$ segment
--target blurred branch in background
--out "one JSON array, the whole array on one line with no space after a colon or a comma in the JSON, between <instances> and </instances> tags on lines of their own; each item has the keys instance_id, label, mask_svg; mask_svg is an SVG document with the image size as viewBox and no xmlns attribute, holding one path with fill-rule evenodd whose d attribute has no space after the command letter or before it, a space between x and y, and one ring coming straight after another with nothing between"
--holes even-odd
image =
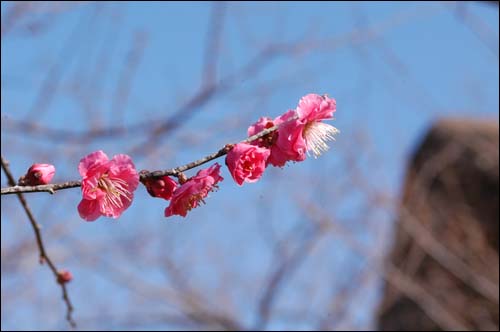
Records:
<instances>
[{"instance_id":1,"label":"blurred branch in background","mask_svg":"<svg viewBox=\"0 0 500 332\"><path fill-rule=\"evenodd\" d=\"M464 26L470 29L493 54L498 58L499 54L498 43L498 35L494 33L494 28L490 27L483 19L472 12L468 7L469 3L465 2L457 2L454 4L455 8L453 10L451 5L450 9L454 11L456 18L462 22ZM499 1L483 1L484 3L488 3L492 5L496 5L498 10Z\"/></svg>"},{"instance_id":2,"label":"blurred branch in background","mask_svg":"<svg viewBox=\"0 0 500 332\"><path fill-rule=\"evenodd\" d=\"M409 165L399 219L397 234L391 257L391 261L433 295L452 312L467 324L469 330L496 330L499 324L498 220L499 179L498 175L499 151L498 143L499 133L498 124L465 119L441 121L431 129L414 155ZM414 308L414 304L398 291L388 286L380 315L380 325L383 330L403 329L432 330L439 329L446 330L450 327L428 321L428 312L423 309L427 315Z\"/></svg>"},{"instance_id":3,"label":"blurred branch in background","mask_svg":"<svg viewBox=\"0 0 500 332\"><path fill-rule=\"evenodd\" d=\"M200 86L189 98L179 106L168 113L168 117L155 119L141 119L129 127L117 126L113 123L103 128L95 128L79 133L67 128L49 128L35 122L23 120L5 119L6 123L5 130L22 135L30 135L59 142L63 140L72 143L104 139L115 139L130 135L149 134L150 136L145 142L133 147L129 153L137 158L152 153L150 149L154 149L165 135L171 135L212 100L215 96L220 98L225 94L238 87L238 81L249 80L257 76L274 61L282 58L308 54L320 50L332 51L347 45L359 45L375 40L386 31L408 23L413 20L435 13L439 9L431 8L425 8L415 12L404 10L393 15L383 21L368 26L355 29L335 38L319 39L306 36L299 40L290 43L270 41L260 48L250 60L239 69L216 80L214 79L216 71L218 48L217 36L223 32L223 24L218 20L212 19L208 28L212 33L207 36L207 50L205 54L205 65ZM223 4L215 5L218 9L214 9L213 15L224 15Z\"/></svg>"},{"instance_id":4,"label":"blurred branch in background","mask_svg":"<svg viewBox=\"0 0 500 332\"><path fill-rule=\"evenodd\" d=\"M135 74L142 58L145 49L147 45L147 33L140 31L136 31L133 37L133 42L131 43L131 47L126 57L122 70L120 74L119 83L116 89L113 101L113 104L110 111L115 122L119 127L123 127L123 121L125 106L128 100Z\"/></svg>"}]
</instances>

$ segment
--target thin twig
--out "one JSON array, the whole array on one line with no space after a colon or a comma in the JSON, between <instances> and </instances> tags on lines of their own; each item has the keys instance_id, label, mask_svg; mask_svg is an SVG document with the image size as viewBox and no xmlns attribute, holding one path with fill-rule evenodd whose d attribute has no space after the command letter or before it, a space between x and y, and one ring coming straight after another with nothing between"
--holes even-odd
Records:
<instances>
[{"instance_id":1,"label":"thin twig","mask_svg":"<svg viewBox=\"0 0 500 332\"><path fill-rule=\"evenodd\" d=\"M178 174L190 169L200 166L210 161L218 158L227 154L232 148L234 144L227 144L216 152L206 156L200 159L182 166L173 169L160 171L149 172L145 172L141 174L141 180L148 178L161 177L166 175L171 176L178 176ZM257 134L253 135L242 141L242 143L249 143L254 141L265 136L278 129L279 125L277 125L261 131ZM297 117L295 116L288 121L291 121L297 119Z\"/></svg>"},{"instance_id":2,"label":"thin twig","mask_svg":"<svg viewBox=\"0 0 500 332\"><path fill-rule=\"evenodd\" d=\"M234 144L227 144L217 151L200 159L172 169L166 170L161 170L149 172L150 171L142 171L140 174L140 180L143 181L147 179L165 176L179 176L179 174L185 171L202 165L210 161L225 155L230 151ZM1 188L1 195L41 192L48 192L52 194L59 190L81 187L81 181L71 181L60 183L32 186L19 186L15 185L15 181L10 182L9 180L10 187ZM279 125L276 125L260 132L242 141L242 143L250 143L267 135L278 129ZM285 123L296 120L298 116L295 116L286 121Z\"/></svg>"},{"instance_id":3,"label":"thin twig","mask_svg":"<svg viewBox=\"0 0 500 332\"><path fill-rule=\"evenodd\" d=\"M70 181L62 183L52 184L33 186L20 186L16 185L11 187L1 188L1 194L29 193L32 192L48 192L52 194L59 190L72 188L81 186L81 181Z\"/></svg>"},{"instance_id":4,"label":"thin twig","mask_svg":"<svg viewBox=\"0 0 500 332\"><path fill-rule=\"evenodd\" d=\"M27 202L22 193L17 192L17 196L22 206L25 211L32 226L33 230L35 234L37 244L39 249L39 254L40 262L42 265L45 261L53 273L57 282L59 274L57 268L48 255L45 248L42 237L41 232L41 228L35 219ZM58 282L62 289L63 299L66 305L67 309L66 319L72 327L76 327L76 324L72 317L73 307L69 298L65 283ZM15 186L15 180L10 169L8 165L8 161L1 155L1 165L6 175L8 182L11 186Z\"/></svg>"}]
</instances>

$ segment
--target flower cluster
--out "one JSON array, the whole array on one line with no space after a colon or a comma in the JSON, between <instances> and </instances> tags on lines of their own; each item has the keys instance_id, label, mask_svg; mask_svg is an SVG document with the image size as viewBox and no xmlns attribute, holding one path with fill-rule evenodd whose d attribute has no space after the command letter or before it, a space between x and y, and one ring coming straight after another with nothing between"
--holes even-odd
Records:
<instances>
[{"instance_id":1,"label":"flower cluster","mask_svg":"<svg viewBox=\"0 0 500 332\"><path fill-rule=\"evenodd\" d=\"M140 179L151 196L168 200L171 204L165 209L164 216L169 217L175 215L185 217L190 210L199 206L212 191L218 189L218 185L223 179L220 173L221 166L217 163L199 171L192 178L187 178L181 173L176 173L180 183L168 176L153 177L147 170L139 176L130 157L122 154L114 156L110 161L103 151L97 151L83 158L79 165L79 171L83 179L81 184L83 196L78 208L81 218L92 222L100 216L118 218L131 204L136 189ZM260 133L264 130L274 128L268 133L259 135L259 138L228 146L228 150L225 162L231 175L237 184L241 186L244 182L251 183L259 180L268 166L282 167L288 162L299 162L305 160L310 153L316 158L328 149L328 141L332 141L338 132L336 128L322 121L332 119L336 108L336 101L325 95L309 94L300 99L297 107L276 118L262 117L255 123L249 127L247 132L249 137ZM55 170L52 165L34 164L24 177L24 183L33 185L47 183L51 180Z\"/></svg>"},{"instance_id":2,"label":"flower cluster","mask_svg":"<svg viewBox=\"0 0 500 332\"><path fill-rule=\"evenodd\" d=\"M262 117L255 123L248 128L248 137L252 136L277 125L278 129L250 143L239 143L227 154L226 163L235 182L240 186L245 182L255 182L261 177L266 166L270 164L277 167L282 167L289 161L297 162L305 160L307 154L312 153L315 158L329 149L327 142L333 140L338 131L335 127L321 121L331 119L336 109L336 101L325 95L309 94L301 99L296 109L288 111L274 120L268 117Z\"/></svg>"},{"instance_id":3,"label":"flower cluster","mask_svg":"<svg viewBox=\"0 0 500 332\"><path fill-rule=\"evenodd\" d=\"M184 179L180 177L182 184L178 187L177 183L167 175L160 178L149 178L143 181L149 194L154 197L162 198L171 201L170 205L165 210L165 216L179 215L185 217L190 210L197 207L200 203L205 203L204 199L208 196L209 192L213 191L218 188L218 183L223 180L220 174L220 165L216 163L209 168L200 170L196 175L188 179Z\"/></svg>"}]
</instances>

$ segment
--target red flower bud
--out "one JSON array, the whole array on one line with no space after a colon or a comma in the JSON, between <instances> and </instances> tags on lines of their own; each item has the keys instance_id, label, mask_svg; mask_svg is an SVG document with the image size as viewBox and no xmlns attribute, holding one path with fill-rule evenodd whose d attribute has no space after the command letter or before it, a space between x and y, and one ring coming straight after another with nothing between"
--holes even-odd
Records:
<instances>
[{"instance_id":1,"label":"red flower bud","mask_svg":"<svg viewBox=\"0 0 500 332\"><path fill-rule=\"evenodd\" d=\"M58 283L62 284L70 282L73 278L72 274L70 271L66 270L62 270L58 272L57 281Z\"/></svg>"},{"instance_id":2,"label":"red flower bud","mask_svg":"<svg viewBox=\"0 0 500 332\"><path fill-rule=\"evenodd\" d=\"M157 197L162 198L169 201L172 197L174 192L177 187L177 183L174 180L167 176L164 176L160 178L150 178L143 181L144 186L145 185L148 192L152 197Z\"/></svg>"},{"instance_id":3,"label":"red flower bud","mask_svg":"<svg viewBox=\"0 0 500 332\"><path fill-rule=\"evenodd\" d=\"M50 183L55 173L55 167L50 164L33 164L28 170L26 174L20 178L19 183L20 185L29 186L33 186L46 184Z\"/></svg>"}]
</instances>

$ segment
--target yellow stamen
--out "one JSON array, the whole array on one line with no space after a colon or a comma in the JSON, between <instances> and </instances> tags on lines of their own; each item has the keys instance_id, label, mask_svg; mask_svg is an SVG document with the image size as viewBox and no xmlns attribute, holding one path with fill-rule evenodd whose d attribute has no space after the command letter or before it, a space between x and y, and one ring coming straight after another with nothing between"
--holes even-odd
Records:
<instances>
[{"instance_id":1,"label":"yellow stamen","mask_svg":"<svg viewBox=\"0 0 500 332\"><path fill-rule=\"evenodd\" d=\"M108 174L103 174L99 179L97 185L101 190L105 192L103 203L104 209L111 208L123 208L123 203L121 199L122 196L131 201L129 197L131 193L127 188L128 186L127 182L121 179L117 178L110 178Z\"/></svg>"}]
</instances>

